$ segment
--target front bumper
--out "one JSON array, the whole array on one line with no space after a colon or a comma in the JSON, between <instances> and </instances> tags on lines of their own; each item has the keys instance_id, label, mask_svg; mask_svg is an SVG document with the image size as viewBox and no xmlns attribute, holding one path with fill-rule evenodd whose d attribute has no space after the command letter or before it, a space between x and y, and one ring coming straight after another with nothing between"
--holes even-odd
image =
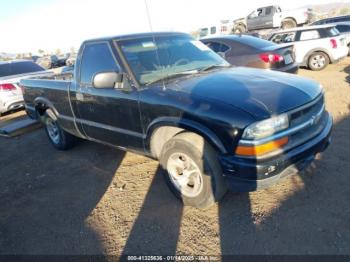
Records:
<instances>
[{"instance_id":1,"label":"front bumper","mask_svg":"<svg viewBox=\"0 0 350 262\"><path fill-rule=\"evenodd\" d=\"M327 124L323 131L315 137L305 143L277 156L272 159L266 160L249 159L235 156L220 156L219 159L223 170L223 174L230 190L237 192L247 192L265 188L276 183L282 179L294 174L308 166L314 159L316 154L324 151L330 143L330 137L333 123L331 115L329 116Z\"/></svg>"}]
</instances>

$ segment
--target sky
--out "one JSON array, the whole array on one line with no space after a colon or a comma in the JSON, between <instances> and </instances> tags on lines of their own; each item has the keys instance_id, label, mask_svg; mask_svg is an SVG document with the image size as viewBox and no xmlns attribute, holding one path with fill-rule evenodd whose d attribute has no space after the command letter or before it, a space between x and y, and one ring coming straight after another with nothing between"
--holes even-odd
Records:
<instances>
[{"instance_id":1,"label":"sky","mask_svg":"<svg viewBox=\"0 0 350 262\"><path fill-rule=\"evenodd\" d=\"M72 46L77 50L83 40L97 37L140 32L155 31L176 31L191 32L203 26L217 23L223 19L233 20L247 15L254 9L261 6L276 4L285 9L292 9L311 4L322 4L335 2L331 0L246 0L242 1L232 0L111 0L0 0L0 30L1 34L0 45L0 52L17 53L24 53L29 52L36 53L40 49L50 52L60 49L64 52L68 52ZM146 6L148 6L150 22L147 15ZM340 0L336 2L345 2L345 0Z\"/></svg>"}]
</instances>

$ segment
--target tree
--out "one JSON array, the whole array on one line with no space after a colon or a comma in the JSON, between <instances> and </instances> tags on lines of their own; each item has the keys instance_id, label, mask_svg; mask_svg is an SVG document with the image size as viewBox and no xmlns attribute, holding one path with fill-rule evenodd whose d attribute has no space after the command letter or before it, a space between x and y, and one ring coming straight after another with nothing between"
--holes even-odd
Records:
<instances>
[{"instance_id":1,"label":"tree","mask_svg":"<svg viewBox=\"0 0 350 262\"><path fill-rule=\"evenodd\" d=\"M60 49L58 49L60 48L56 49L55 54L58 56L62 54Z\"/></svg>"},{"instance_id":2,"label":"tree","mask_svg":"<svg viewBox=\"0 0 350 262\"><path fill-rule=\"evenodd\" d=\"M39 48L38 52L41 56L42 55L46 52L44 50L40 49Z\"/></svg>"},{"instance_id":3,"label":"tree","mask_svg":"<svg viewBox=\"0 0 350 262\"><path fill-rule=\"evenodd\" d=\"M350 14L350 8L345 7L341 9L339 13L341 15L343 15Z\"/></svg>"}]
</instances>

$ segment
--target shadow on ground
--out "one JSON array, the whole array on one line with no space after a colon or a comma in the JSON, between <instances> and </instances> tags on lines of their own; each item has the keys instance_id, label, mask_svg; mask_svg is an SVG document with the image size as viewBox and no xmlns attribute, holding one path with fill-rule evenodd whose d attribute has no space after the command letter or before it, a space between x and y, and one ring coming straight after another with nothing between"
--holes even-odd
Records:
<instances>
[{"instance_id":1,"label":"shadow on ground","mask_svg":"<svg viewBox=\"0 0 350 262\"><path fill-rule=\"evenodd\" d=\"M89 142L83 143L69 151L59 152L52 148L45 136L43 130L41 136L34 137L34 133L28 134L28 139L23 140L11 139L1 139L2 152L0 156L1 169L0 178L0 254L102 254L104 250L98 235L95 231L87 227L85 221L107 190L124 156L123 152ZM17 149L23 151L20 155L23 159L16 159L10 154L4 154L4 148L12 146L17 143ZM42 154L50 155L51 159L47 162L47 157ZM35 148L45 148L45 152L40 151ZM102 163L95 159L101 159L105 161Z\"/></svg>"},{"instance_id":2,"label":"shadow on ground","mask_svg":"<svg viewBox=\"0 0 350 262\"><path fill-rule=\"evenodd\" d=\"M295 191L281 200L280 205L275 207L267 214L252 207L253 202L259 201L259 193L250 194L246 193L240 194L228 193L218 206L219 226L219 237L222 254L350 254L350 214L348 200L350 195L348 175L339 170L349 170L350 166L349 155L350 142L347 133L350 128L350 119L346 118L335 124L333 134L333 143L324 153L321 160L317 160L304 171L288 179ZM132 229L123 252L124 255L147 254L153 255L157 254L176 255L178 251L177 246L184 212L180 204L170 197L171 193L166 189L164 183L160 177L161 169L159 168ZM280 184L261 192L269 203L268 197L274 202L279 191L286 189ZM199 235L193 237L199 245L207 236ZM199 226L206 227L205 223Z\"/></svg>"},{"instance_id":3,"label":"shadow on ground","mask_svg":"<svg viewBox=\"0 0 350 262\"><path fill-rule=\"evenodd\" d=\"M93 143L84 142L70 151L58 152L49 145L43 131L41 135L36 137L30 133L27 140L1 140L1 149L14 146L21 150L22 160L14 159L11 154L0 154L1 170L12 170L0 173L0 254L105 254L106 250L98 232L86 226L85 221L107 190L124 156L123 152ZM333 143L325 153L321 161L317 161L311 172L304 172L290 179L288 183L295 184L295 191L284 199L276 201L276 195L285 189L283 183L266 190L251 194L238 194L228 193L218 206L218 236L222 254L350 254L350 235L349 176L344 170L350 170L349 152L350 144L348 133L350 126L350 118L345 118L334 124ZM180 202L175 199L166 186L161 176L162 170L158 169L131 230L122 254L163 254L168 255L177 254L183 219L187 215ZM193 214L191 224L202 229L200 235L192 235L186 240L188 244L196 243L196 249L205 254L210 245L211 239L206 236L207 224L201 224L201 219L194 219L198 215L204 216L213 214L213 208L206 210L185 209ZM260 193L266 201L277 202L280 204L272 208L270 213L254 208L255 203L260 201ZM44 153L34 148L48 148ZM42 158L42 154L50 155L51 159Z\"/></svg>"}]
</instances>

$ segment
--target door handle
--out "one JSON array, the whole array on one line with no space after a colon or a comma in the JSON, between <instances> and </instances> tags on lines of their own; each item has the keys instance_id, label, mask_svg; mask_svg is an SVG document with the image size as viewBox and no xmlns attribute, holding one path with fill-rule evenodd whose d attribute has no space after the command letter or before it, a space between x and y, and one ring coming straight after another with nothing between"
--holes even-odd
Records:
<instances>
[{"instance_id":1,"label":"door handle","mask_svg":"<svg viewBox=\"0 0 350 262\"><path fill-rule=\"evenodd\" d=\"M79 101L84 101L84 95L81 93L76 93L76 99Z\"/></svg>"}]
</instances>

